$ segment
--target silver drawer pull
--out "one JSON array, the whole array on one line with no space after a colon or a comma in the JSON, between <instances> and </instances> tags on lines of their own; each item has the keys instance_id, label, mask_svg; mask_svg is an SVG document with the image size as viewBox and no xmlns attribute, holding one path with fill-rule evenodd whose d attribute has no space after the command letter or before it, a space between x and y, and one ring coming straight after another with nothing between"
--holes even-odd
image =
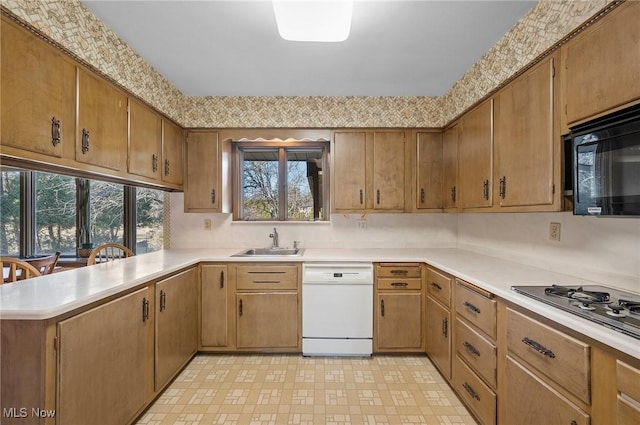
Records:
<instances>
[{"instance_id":1,"label":"silver drawer pull","mask_svg":"<svg viewBox=\"0 0 640 425\"><path fill-rule=\"evenodd\" d=\"M398 287L407 287L408 285L408 283L406 282L393 282L392 281L391 286Z\"/></svg>"},{"instance_id":2,"label":"silver drawer pull","mask_svg":"<svg viewBox=\"0 0 640 425\"><path fill-rule=\"evenodd\" d=\"M469 310L477 314L478 314L482 311L479 308L467 301L465 301L463 305Z\"/></svg>"},{"instance_id":3,"label":"silver drawer pull","mask_svg":"<svg viewBox=\"0 0 640 425\"><path fill-rule=\"evenodd\" d=\"M480 352L471 344L467 341L466 340L463 344L463 345L470 354L480 357Z\"/></svg>"},{"instance_id":4,"label":"silver drawer pull","mask_svg":"<svg viewBox=\"0 0 640 425\"><path fill-rule=\"evenodd\" d=\"M480 401L480 397L479 396L471 386L466 382L464 382L463 387L469 394L472 398L478 401Z\"/></svg>"},{"instance_id":5,"label":"silver drawer pull","mask_svg":"<svg viewBox=\"0 0 640 425\"><path fill-rule=\"evenodd\" d=\"M553 352L545 347L539 343L527 337L526 337L522 339L523 343L532 348L541 354L542 354L547 357L551 358L555 358L556 356Z\"/></svg>"}]
</instances>

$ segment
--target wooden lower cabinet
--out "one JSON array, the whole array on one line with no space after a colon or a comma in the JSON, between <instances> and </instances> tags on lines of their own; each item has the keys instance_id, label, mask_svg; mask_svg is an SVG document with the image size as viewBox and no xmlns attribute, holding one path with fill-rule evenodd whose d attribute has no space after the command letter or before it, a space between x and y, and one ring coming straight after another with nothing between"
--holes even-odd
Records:
<instances>
[{"instance_id":1,"label":"wooden lower cabinet","mask_svg":"<svg viewBox=\"0 0 640 425\"><path fill-rule=\"evenodd\" d=\"M159 391L191 358L195 353L198 347L197 334L198 314L197 303L197 287L198 281L197 268L192 268L169 278L156 283L155 297L156 313L155 319L156 331L155 345L156 344L155 390Z\"/></svg>"},{"instance_id":2,"label":"wooden lower cabinet","mask_svg":"<svg viewBox=\"0 0 640 425\"><path fill-rule=\"evenodd\" d=\"M492 388L485 384L473 370L469 368L466 364L460 357L456 355L453 361L452 386L465 403L475 415L478 420L484 425L496 424L497 415L497 406L496 395Z\"/></svg>"},{"instance_id":3,"label":"wooden lower cabinet","mask_svg":"<svg viewBox=\"0 0 640 425\"><path fill-rule=\"evenodd\" d=\"M506 415L503 424L516 425L564 424L587 425L591 422L589 415L571 402L559 392L547 384L510 356L506 357L506 378L504 395L506 394L504 402Z\"/></svg>"},{"instance_id":4,"label":"wooden lower cabinet","mask_svg":"<svg viewBox=\"0 0 640 425\"><path fill-rule=\"evenodd\" d=\"M422 294L418 291L394 293L378 293L376 313L377 325L375 344L376 351L414 351L423 349L422 314Z\"/></svg>"},{"instance_id":5,"label":"wooden lower cabinet","mask_svg":"<svg viewBox=\"0 0 640 425\"><path fill-rule=\"evenodd\" d=\"M233 302L231 293L228 269L227 265L203 264L200 269L201 277L201 323L200 346L209 348L224 347L228 347L231 343L233 335L229 333L232 329L229 318L229 301Z\"/></svg>"},{"instance_id":6,"label":"wooden lower cabinet","mask_svg":"<svg viewBox=\"0 0 640 425\"><path fill-rule=\"evenodd\" d=\"M74 424L119 425L131 422L153 395L153 304L148 287L146 287L137 291L58 323L57 329L59 350L58 357L56 421L60 424Z\"/></svg>"},{"instance_id":7,"label":"wooden lower cabinet","mask_svg":"<svg viewBox=\"0 0 640 425\"><path fill-rule=\"evenodd\" d=\"M299 349L300 343L300 338L298 314L299 309L298 292L275 292L249 292L236 294L237 322L237 348L262 349L278 349L287 348L293 350Z\"/></svg>"},{"instance_id":8,"label":"wooden lower cabinet","mask_svg":"<svg viewBox=\"0 0 640 425\"><path fill-rule=\"evenodd\" d=\"M426 336L426 352L432 361L446 379L451 379L451 314L448 308L443 306L431 296L427 296L426 305L426 321L427 325Z\"/></svg>"}]
</instances>

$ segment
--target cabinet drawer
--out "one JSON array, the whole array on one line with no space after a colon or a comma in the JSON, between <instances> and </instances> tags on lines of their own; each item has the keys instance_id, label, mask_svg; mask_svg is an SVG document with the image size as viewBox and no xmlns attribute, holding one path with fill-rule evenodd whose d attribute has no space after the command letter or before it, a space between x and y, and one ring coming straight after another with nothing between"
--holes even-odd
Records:
<instances>
[{"instance_id":1,"label":"cabinet drawer","mask_svg":"<svg viewBox=\"0 0 640 425\"><path fill-rule=\"evenodd\" d=\"M617 388L620 393L626 394L626 395L640 404L640 370L636 369L625 363L618 360L616 369L617 381Z\"/></svg>"},{"instance_id":2,"label":"cabinet drawer","mask_svg":"<svg viewBox=\"0 0 640 425\"><path fill-rule=\"evenodd\" d=\"M507 313L507 347L510 352L515 354L545 375L588 404L590 399L590 367L590 346L508 308Z\"/></svg>"},{"instance_id":3,"label":"cabinet drawer","mask_svg":"<svg viewBox=\"0 0 640 425\"><path fill-rule=\"evenodd\" d=\"M421 267L419 263L381 263L375 266L375 276L378 278L405 278L414 277L421 278Z\"/></svg>"},{"instance_id":4,"label":"cabinet drawer","mask_svg":"<svg viewBox=\"0 0 640 425\"><path fill-rule=\"evenodd\" d=\"M455 332L455 344L456 350L459 356L467 361L470 366L494 388L496 388L496 365L497 357L496 346L489 341L462 321L457 318Z\"/></svg>"},{"instance_id":5,"label":"cabinet drawer","mask_svg":"<svg viewBox=\"0 0 640 425\"><path fill-rule=\"evenodd\" d=\"M634 404L627 399L619 395L617 397L617 425L636 425L640 423L640 407Z\"/></svg>"},{"instance_id":6,"label":"cabinet drawer","mask_svg":"<svg viewBox=\"0 0 640 425\"><path fill-rule=\"evenodd\" d=\"M428 268L427 281L427 289L429 294L446 306L450 308L451 296L451 284L452 278L432 268Z\"/></svg>"},{"instance_id":7,"label":"cabinet drawer","mask_svg":"<svg viewBox=\"0 0 640 425\"><path fill-rule=\"evenodd\" d=\"M298 289L298 267L293 265L292 266L272 265L242 265L237 267L236 273L237 283L236 285L238 290L263 290Z\"/></svg>"},{"instance_id":8,"label":"cabinet drawer","mask_svg":"<svg viewBox=\"0 0 640 425\"><path fill-rule=\"evenodd\" d=\"M418 278L380 278L376 280L377 290L420 290L422 287L422 280Z\"/></svg>"},{"instance_id":9,"label":"cabinet drawer","mask_svg":"<svg viewBox=\"0 0 640 425\"><path fill-rule=\"evenodd\" d=\"M511 357L507 356L505 391L505 415L500 421L506 424L532 425L551 424L589 425L590 421L589 415L576 406L555 390L549 386Z\"/></svg>"},{"instance_id":10,"label":"cabinet drawer","mask_svg":"<svg viewBox=\"0 0 640 425\"><path fill-rule=\"evenodd\" d=\"M496 335L496 301L489 298L472 289L467 283L457 280L455 294L455 310L458 315L466 319L479 329L487 334L491 339L495 339Z\"/></svg>"},{"instance_id":11,"label":"cabinet drawer","mask_svg":"<svg viewBox=\"0 0 640 425\"><path fill-rule=\"evenodd\" d=\"M475 413L482 424L496 424L496 394L457 356L455 356L452 383L454 388L470 409Z\"/></svg>"}]
</instances>

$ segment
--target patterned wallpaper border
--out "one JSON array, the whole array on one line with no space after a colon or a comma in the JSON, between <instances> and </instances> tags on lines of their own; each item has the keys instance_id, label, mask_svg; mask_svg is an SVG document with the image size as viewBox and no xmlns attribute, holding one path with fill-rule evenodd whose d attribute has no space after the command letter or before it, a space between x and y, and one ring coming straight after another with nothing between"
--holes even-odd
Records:
<instances>
[{"instance_id":1,"label":"patterned wallpaper border","mask_svg":"<svg viewBox=\"0 0 640 425\"><path fill-rule=\"evenodd\" d=\"M521 69L612 2L611 0L541 0L442 97L188 97L184 95L98 19L78 0L2 0L2 6L18 18L70 52L76 59L91 66L122 87L185 127L245 128L316 127L441 127L505 82Z\"/></svg>"}]
</instances>

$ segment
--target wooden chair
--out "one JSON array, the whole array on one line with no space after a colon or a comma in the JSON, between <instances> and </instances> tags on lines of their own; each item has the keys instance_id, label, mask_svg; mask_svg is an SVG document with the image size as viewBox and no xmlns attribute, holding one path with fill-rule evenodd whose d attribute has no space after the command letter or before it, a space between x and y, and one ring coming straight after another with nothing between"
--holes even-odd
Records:
<instances>
[{"instance_id":1,"label":"wooden chair","mask_svg":"<svg viewBox=\"0 0 640 425\"><path fill-rule=\"evenodd\" d=\"M107 243L94 248L87 260L87 265L92 265L115 260L130 257L136 255L130 249L120 244L114 243Z\"/></svg>"},{"instance_id":2,"label":"wooden chair","mask_svg":"<svg viewBox=\"0 0 640 425\"><path fill-rule=\"evenodd\" d=\"M24 261L10 257L0 257L2 262L3 274L3 279L2 283L6 283L19 281L33 277L41 276L41 273L34 266Z\"/></svg>"},{"instance_id":3,"label":"wooden chair","mask_svg":"<svg viewBox=\"0 0 640 425\"><path fill-rule=\"evenodd\" d=\"M25 260L24 261L35 267L40 273L40 274L44 275L52 273L56 266L61 252L56 252L53 254L45 257L41 257Z\"/></svg>"}]
</instances>

